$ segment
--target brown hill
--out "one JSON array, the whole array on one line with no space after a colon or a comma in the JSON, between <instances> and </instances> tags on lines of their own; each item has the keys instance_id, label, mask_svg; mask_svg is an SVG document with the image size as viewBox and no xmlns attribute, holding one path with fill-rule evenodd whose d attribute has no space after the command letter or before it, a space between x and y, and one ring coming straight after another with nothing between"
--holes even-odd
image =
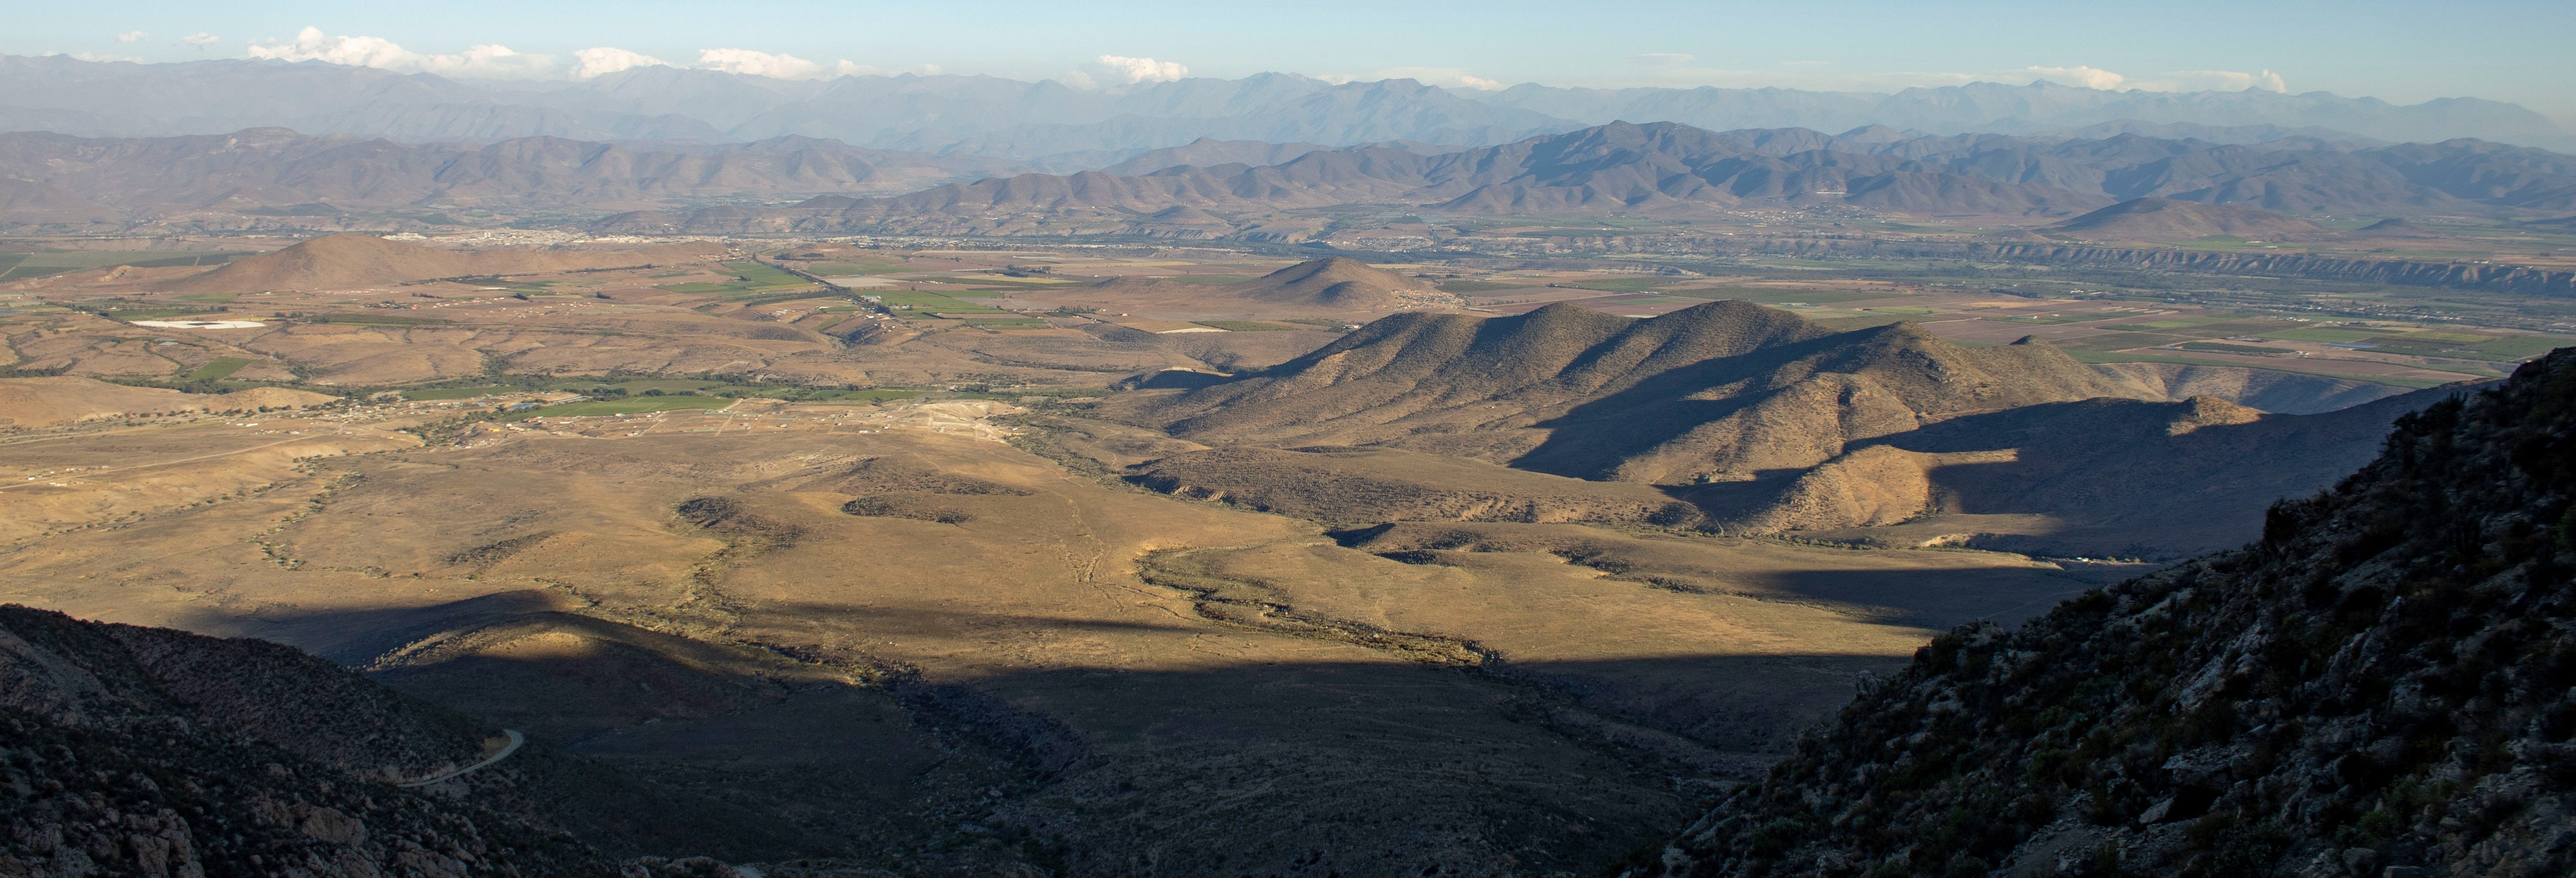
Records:
<instances>
[{"instance_id":1,"label":"brown hill","mask_svg":"<svg viewBox=\"0 0 2576 878\"><path fill-rule=\"evenodd\" d=\"M1133 477L1150 488L1326 520L1633 520L1751 535L1907 526L1903 533L1849 533L1837 538L1912 544L1961 541L2063 554L2175 557L2247 539L2272 500L2316 491L2368 457L2390 420L2448 391L2434 391L2307 415L2271 414L2211 396L2174 401L2171 393L2226 386L2296 404L2286 388L2241 376L2190 376L2089 366L2042 342L1964 349L1906 324L1835 334L1786 312L1726 300L1640 321L1559 305L1503 319L1420 313L1384 318L1306 356L1237 380L1171 394L1144 392L1110 399L1099 410L1205 444L1238 446L1149 462ZM1357 446L1463 456L1564 477L1661 485L1660 494L1599 495L1562 484L1466 477L1407 459L1323 453L1313 446ZM2309 391L2355 402L2375 396L2321 383ZM1293 452L1255 451L1244 445L1298 448Z\"/></svg>"},{"instance_id":2,"label":"brown hill","mask_svg":"<svg viewBox=\"0 0 2576 878\"><path fill-rule=\"evenodd\" d=\"M2052 231L2077 234L2085 237L2114 240L2164 241L2183 240L2219 235L2274 239L2284 236L2320 232L2322 227L2298 218L2257 208L2220 204L2207 204L2151 197L2134 199L2099 209L2051 227Z\"/></svg>"},{"instance_id":3,"label":"brown hill","mask_svg":"<svg viewBox=\"0 0 2576 878\"><path fill-rule=\"evenodd\" d=\"M2093 369L2044 344L1964 349L1907 324L1835 335L1793 314L1740 301L1719 301L1640 321L1561 304L1507 318L1409 313L1377 321L1323 348L1249 378L1173 396L1114 401L1110 410L1197 441L1293 445L1387 445L1469 456L1565 476L1668 484L1749 479L1763 471L1814 466L1841 453L1847 441L1904 431L1953 414L2104 396L2158 397L2135 382Z\"/></svg>"},{"instance_id":4,"label":"brown hill","mask_svg":"<svg viewBox=\"0 0 2576 878\"><path fill-rule=\"evenodd\" d=\"M240 259L205 273L157 284L158 291L201 293L237 293L297 289L330 289L374 286L447 277L514 274L676 263L708 258L709 244L674 244L634 250L523 250L457 251L411 245L365 234L343 233L312 239L271 253Z\"/></svg>"},{"instance_id":5,"label":"brown hill","mask_svg":"<svg viewBox=\"0 0 2576 878\"><path fill-rule=\"evenodd\" d=\"M1901 542L1951 541L2036 554L2174 558L2238 545L2260 531L2265 510L2281 498L2311 495L2371 459L2393 420L2460 391L2439 387L2322 414L2274 415L2206 396L2172 403L2111 398L2047 404L1959 417L1900 434L1852 443L1854 449L1763 492L1739 499L1733 516L1719 509L1715 529L1748 534L1838 530L1920 521Z\"/></svg>"},{"instance_id":6,"label":"brown hill","mask_svg":"<svg viewBox=\"0 0 2576 878\"><path fill-rule=\"evenodd\" d=\"M1460 304L1455 296L1440 292L1429 284L1378 269L1346 257L1329 257L1296 264L1273 272L1237 289L1244 297L1272 303L1309 305L1336 310L1382 311L1432 304Z\"/></svg>"},{"instance_id":7,"label":"brown hill","mask_svg":"<svg viewBox=\"0 0 2576 878\"><path fill-rule=\"evenodd\" d=\"M268 387L253 388L219 395L185 393L166 389L126 386L75 376L0 379L0 428L32 429L70 424L93 419L132 415L171 414L198 411L228 412L309 407L337 402L339 398L307 391Z\"/></svg>"}]
</instances>

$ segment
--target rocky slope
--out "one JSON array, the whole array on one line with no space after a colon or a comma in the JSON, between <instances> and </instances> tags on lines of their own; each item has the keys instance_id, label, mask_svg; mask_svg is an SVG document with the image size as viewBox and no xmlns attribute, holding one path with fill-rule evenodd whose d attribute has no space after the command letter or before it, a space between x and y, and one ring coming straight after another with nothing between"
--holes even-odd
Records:
<instances>
[{"instance_id":1,"label":"rocky slope","mask_svg":"<svg viewBox=\"0 0 2576 878\"><path fill-rule=\"evenodd\" d=\"M0 874L38 876L287 874L317 876L404 874L493 875L615 875L617 864L565 834L476 804L402 790L387 782L427 777L480 759L486 731L286 647L249 640L223 641L165 630L79 622L58 614L11 606L0 608L0 785L15 791L0 802L9 833L0 839Z\"/></svg>"},{"instance_id":2,"label":"rocky slope","mask_svg":"<svg viewBox=\"0 0 2576 878\"><path fill-rule=\"evenodd\" d=\"M463 876L730 874L701 854L743 859L831 848L804 829L576 756L535 735L501 761L462 776L412 788L401 783L434 779L497 754L508 744L505 731L404 694L297 649L259 640L211 638L168 629L79 621L59 613L0 605L0 790L0 876L134 875Z\"/></svg>"},{"instance_id":3,"label":"rocky slope","mask_svg":"<svg viewBox=\"0 0 2576 878\"><path fill-rule=\"evenodd\" d=\"M1978 623L1937 638L1893 679L1865 681L1857 699L1762 782L1731 797L1631 875L2050 875L2543 876L2576 872L2576 574L2576 351L2562 350L2524 367L2505 385L2401 419L2378 459L2328 492L2275 507L2258 544L2205 557L2073 600L2011 632Z\"/></svg>"}]
</instances>

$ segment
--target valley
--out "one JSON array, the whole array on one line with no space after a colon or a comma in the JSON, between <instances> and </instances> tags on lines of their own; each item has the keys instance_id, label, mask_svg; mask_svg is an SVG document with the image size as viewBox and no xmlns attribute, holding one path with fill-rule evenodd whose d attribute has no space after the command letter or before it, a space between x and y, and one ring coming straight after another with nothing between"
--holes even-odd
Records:
<instances>
[{"instance_id":1,"label":"valley","mask_svg":"<svg viewBox=\"0 0 2576 878\"><path fill-rule=\"evenodd\" d=\"M2576 853L2576 650L2568 597L2576 450L2576 165L2558 122L2510 102L2292 94L2279 74L2189 70L2133 80L2084 66L1871 90L1508 84L1441 68L1217 78L1122 54L1040 82L709 48L695 65L594 46L566 73L490 75L486 64L556 64L494 44L431 56L312 28L235 57L151 62L0 54L0 544L0 875L599 876L674 878L1213 876L2288 876L2558 875ZM1693 56L1659 51L1627 60L1665 83Z\"/></svg>"}]
</instances>

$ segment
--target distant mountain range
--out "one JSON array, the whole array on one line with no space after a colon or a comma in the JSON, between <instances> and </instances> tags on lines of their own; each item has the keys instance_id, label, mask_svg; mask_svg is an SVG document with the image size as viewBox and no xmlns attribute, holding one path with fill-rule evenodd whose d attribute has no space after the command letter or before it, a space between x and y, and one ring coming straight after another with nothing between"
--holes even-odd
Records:
<instances>
[{"instance_id":1,"label":"distant mountain range","mask_svg":"<svg viewBox=\"0 0 2576 878\"><path fill-rule=\"evenodd\" d=\"M1676 122L1709 129L1801 127L1832 131L1877 124L1938 134L1981 132L2036 134L2111 126L2094 132L2192 136L2204 129L2245 128L2396 142L2473 138L2530 146L2576 149L2576 135L2515 104L2453 97L2407 106L2320 93L2102 91L2043 82L2020 87L1989 83L1877 93L1705 88L1580 89L1525 85L1499 91L1440 88L1405 79L1336 84L1293 74L1267 73L1236 80L1193 78L1101 92L982 76L852 76L808 82L662 66L637 68L581 81L467 81L331 64L224 60L163 64L83 61L64 56L0 56L0 130L124 137L218 134L259 126L410 141L488 142L539 135L589 140L755 141L790 135L833 139L873 149L976 154L1026 161L1050 158L1100 168L1139 152L1206 138L1340 146L1401 140L1464 146L1495 145L1612 122Z\"/></svg>"},{"instance_id":2,"label":"distant mountain range","mask_svg":"<svg viewBox=\"0 0 2576 878\"><path fill-rule=\"evenodd\" d=\"M1276 165L1180 165L1130 177L1098 172L1000 177L885 198L823 197L789 208L718 208L682 213L642 212L610 218L600 228L617 231L714 233L759 231L1044 235L1117 233L1183 237L1296 236L1276 211L1356 204L1401 206L1452 214L1511 215L1691 214L1758 207L1849 207L1880 214L2057 218L2147 197L2285 212L2364 214L2489 214L2576 211L2576 157L2476 141L2360 148L2294 138L2256 145L2225 145L2124 134L2097 140L1978 135L1930 136L1869 127L1834 136L1800 128L1712 132L1681 125L1617 123L1509 144L1433 154L1385 146L1313 151Z\"/></svg>"},{"instance_id":3,"label":"distant mountain range","mask_svg":"<svg viewBox=\"0 0 2576 878\"><path fill-rule=\"evenodd\" d=\"M596 226L600 231L714 233L1130 234L1306 240L1321 224L1278 212L1341 205L1386 205L1461 215L1695 214L1763 207L1846 207L1880 214L2060 219L2143 197L2303 214L2552 216L2576 209L2576 156L2473 140L2368 147L2295 136L2249 145L2119 134L2092 140L1983 134L1938 137L1873 126L1831 135L1805 129L1704 130L1671 123L1613 124L1488 147L1449 149L1408 142L1351 147L1206 140L1140 154L1108 171L1038 174L1029 165L971 155L876 150L802 136L720 146L662 141L619 144L530 136L483 145L423 144L267 129L173 138L80 138L50 133L0 134L0 226L68 226L175 220L236 226L251 222L317 225L345 213L396 213L433 225L451 221L426 211L480 207L626 210ZM671 201L756 203L674 211Z\"/></svg>"}]
</instances>

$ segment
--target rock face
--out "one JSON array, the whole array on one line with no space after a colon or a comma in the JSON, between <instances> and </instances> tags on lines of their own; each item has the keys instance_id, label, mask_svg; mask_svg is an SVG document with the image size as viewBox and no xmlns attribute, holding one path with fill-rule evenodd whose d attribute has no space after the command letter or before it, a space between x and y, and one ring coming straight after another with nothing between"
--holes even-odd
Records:
<instances>
[{"instance_id":1,"label":"rock face","mask_svg":"<svg viewBox=\"0 0 2576 878\"><path fill-rule=\"evenodd\" d=\"M1936 639L1893 679L1864 682L1858 698L1763 781L1728 798L1634 874L1753 876L2054 875L2534 876L2576 874L2576 348L2525 366L2506 385L2401 418L2379 459L2326 493L2274 507L2260 543L2202 558L2072 600L2015 631L1974 623Z\"/></svg>"},{"instance_id":2,"label":"rock face","mask_svg":"<svg viewBox=\"0 0 2576 878\"><path fill-rule=\"evenodd\" d=\"M0 606L0 770L1 876L139 875L144 876L615 875L617 864L567 835L455 798L416 794L384 781L427 776L480 758L482 732L463 718L421 704L291 648L251 640L218 640L168 630L81 622L59 614Z\"/></svg>"}]
</instances>

